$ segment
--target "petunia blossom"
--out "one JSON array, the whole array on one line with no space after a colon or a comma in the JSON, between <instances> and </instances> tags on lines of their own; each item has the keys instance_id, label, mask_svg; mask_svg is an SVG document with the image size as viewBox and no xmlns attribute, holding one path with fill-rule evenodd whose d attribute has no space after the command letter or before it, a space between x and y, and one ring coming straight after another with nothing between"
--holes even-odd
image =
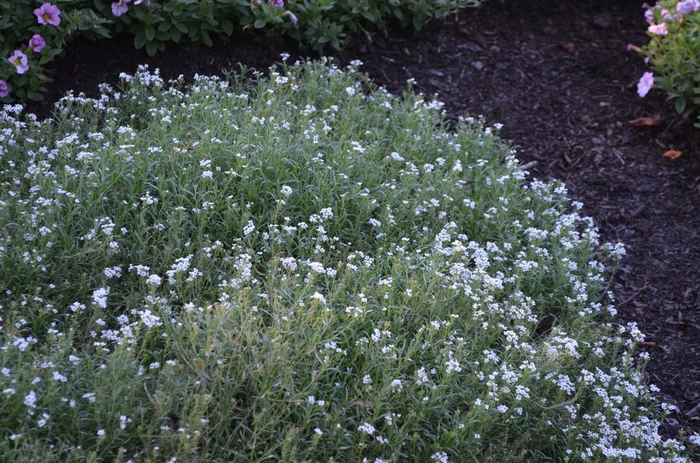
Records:
<instances>
[{"instance_id":1,"label":"petunia blossom","mask_svg":"<svg viewBox=\"0 0 700 463\"><path fill-rule=\"evenodd\" d=\"M282 0L268 0L268 2L271 6L275 7L280 8L284 7L284 1Z\"/></svg>"},{"instance_id":2,"label":"petunia blossom","mask_svg":"<svg viewBox=\"0 0 700 463\"><path fill-rule=\"evenodd\" d=\"M23 74L29 69L27 56L19 50L15 50L14 54L7 60L14 65L16 69L18 74Z\"/></svg>"},{"instance_id":3,"label":"petunia blossom","mask_svg":"<svg viewBox=\"0 0 700 463\"><path fill-rule=\"evenodd\" d=\"M700 8L700 1L696 0L687 0L685 1L680 1L676 6L676 11L682 15L689 13L693 11L698 11Z\"/></svg>"},{"instance_id":4,"label":"petunia blossom","mask_svg":"<svg viewBox=\"0 0 700 463\"><path fill-rule=\"evenodd\" d=\"M639 96L643 98L647 94L654 84L654 80L653 73L649 72L645 72L640 79L637 86L637 91Z\"/></svg>"},{"instance_id":5,"label":"petunia blossom","mask_svg":"<svg viewBox=\"0 0 700 463\"><path fill-rule=\"evenodd\" d=\"M29 42L29 47L32 51L37 53L41 51L46 45L45 41L40 35L36 34L34 35L33 35Z\"/></svg>"},{"instance_id":6,"label":"petunia blossom","mask_svg":"<svg viewBox=\"0 0 700 463\"><path fill-rule=\"evenodd\" d=\"M658 25L652 25L648 27L648 31L653 34L658 35L667 35L668 33L666 23L662 23Z\"/></svg>"},{"instance_id":7,"label":"petunia blossom","mask_svg":"<svg viewBox=\"0 0 700 463\"><path fill-rule=\"evenodd\" d=\"M57 26L59 25L61 21L60 16L61 12L58 7L47 2L43 4L38 8L34 10L34 13L37 17L39 23L45 25L47 24Z\"/></svg>"},{"instance_id":8,"label":"petunia blossom","mask_svg":"<svg viewBox=\"0 0 700 463\"><path fill-rule=\"evenodd\" d=\"M0 80L0 98L3 98L9 95L9 91L7 82L3 80Z\"/></svg>"},{"instance_id":9,"label":"petunia blossom","mask_svg":"<svg viewBox=\"0 0 700 463\"><path fill-rule=\"evenodd\" d=\"M295 14L288 10L283 13L283 16L289 16L290 22L295 25L297 24L298 20L298 19Z\"/></svg>"},{"instance_id":10,"label":"petunia blossom","mask_svg":"<svg viewBox=\"0 0 700 463\"><path fill-rule=\"evenodd\" d=\"M128 8L127 3L131 2L129 1L131 0L119 0L119 2L115 2L111 4L112 13L116 16L120 16L128 11Z\"/></svg>"},{"instance_id":11,"label":"petunia blossom","mask_svg":"<svg viewBox=\"0 0 700 463\"><path fill-rule=\"evenodd\" d=\"M654 14L652 9L647 9L649 10L646 10L644 15L647 22L649 23L653 23L654 18Z\"/></svg>"}]
</instances>

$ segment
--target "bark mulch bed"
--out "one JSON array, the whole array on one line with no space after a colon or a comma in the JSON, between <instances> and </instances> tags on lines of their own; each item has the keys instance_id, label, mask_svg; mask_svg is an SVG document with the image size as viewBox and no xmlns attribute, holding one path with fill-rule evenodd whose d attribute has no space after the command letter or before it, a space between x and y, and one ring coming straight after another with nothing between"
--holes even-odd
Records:
<instances>
[{"instance_id":1,"label":"bark mulch bed","mask_svg":"<svg viewBox=\"0 0 700 463\"><path fill-rule=\"evenodd\" d=\"M402 94L408 78L415 78L417 90L429 95L437 93L450 117L461 115L483 115L488 123L504 123L501 135L518 147L518 156L534 176L543 180L560 179L566 183L571 198L584 203L584 213L593 217L604 240L626 244L627 253L612 283L618 310L617 322L635 321L647 339L640 349L652 356L647 369L648 381L660 387L660 399L679 408L662 427L664 437L677 437L680 431L700 433L700 282L700 137L691 124L678 119L660 90L654 90L643 100L636 95L636 81L647 68L637 54L625 51L628 43L642 45L647 42L641 0L593 0L570 2L559 0L489 0L479 9L467 11L445 22L433 22L421 32L395 28L371 38L351 37L343 53L335 53L338 65L358 58L370 77L393 93ZM43 117L50 115L53 103L71 89L96 97L98 83L118 84L119 72L135 73L138 64L148 63L151 70L158 67L166 80L182 74L191 80L194 74L221 75L222 68L238 70L238 62L262 71L279 60L280 53L289 52L293 58L315 56L298 48L295 43L263 44L243 35L210 48L196 45L173 46L152 58L134 48L129 37L95 43L80 39L68 45L66 56L55 63L52 86L45 102L29 104L27 110ZM630 120L659 115L662 125L655 127L634 127ZM683 154L673 161L662 156L668 150L681 150Z\"/></svg>"}]
</instances>

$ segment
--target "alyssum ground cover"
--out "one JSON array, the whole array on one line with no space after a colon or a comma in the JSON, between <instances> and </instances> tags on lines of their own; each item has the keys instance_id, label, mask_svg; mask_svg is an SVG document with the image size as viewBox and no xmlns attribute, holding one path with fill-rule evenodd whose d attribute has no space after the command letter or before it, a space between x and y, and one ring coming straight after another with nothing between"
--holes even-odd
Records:
<instances>
[{"instance_id":1,"label":"alyssum ground cover","mask_svg":"<svg viewBox=\"0 0 700 463\"><path fill-rule=\"evenodd\" d=\"M605 293L609 272L623 248L600 243L592 220L578 215L581 205L568 202L563 184L528 181L507 144L484 121L467 118L448 128L438 103L408 91L400 100L375 87L357 71L359 62L342 71L324 61L272 68L269 79L231 75L229 81L201 77L187 90L178 82L165 83L145 68L125 78L122 92L103 85L101 98L64 97L53 120L20 119L18 106L4 106L0 136L0 278L2 289L0 456L1 461L120 461L124 462L311 461L331 462L684 461L685 443L662 439L656 431L668 408L657 403L643 380L643 356L632 358L641 334L634 326L612 326L608 321L614 309Z\"/></svg>"}]
</instances>

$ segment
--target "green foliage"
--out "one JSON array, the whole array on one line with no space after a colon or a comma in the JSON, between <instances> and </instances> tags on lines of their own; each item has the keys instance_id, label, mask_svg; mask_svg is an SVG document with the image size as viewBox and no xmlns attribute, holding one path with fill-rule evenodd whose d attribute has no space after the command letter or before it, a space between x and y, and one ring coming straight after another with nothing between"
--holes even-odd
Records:
<instances>
[{"instance_id":1,"label":"green foliage","mask_svg":"<svg viewBox=\"0 0 700 463\"><path fill-rule=\"evenodd\" d=\"M285 5L283 1L252 0L144 0L138 4L129 0L121 0L117 3L101 0L67 0L58 2L61 12L61 21L59 25L39 24L34 12L38 5L35 0L1 0L0 7L4 11L0 20L0 81L9 85L9 95L0 100L5 103L17 100L41 99L49 80L43 68L62 52L62 48L69 40L81 35L108 38L114 33L125 33L133 35L136 49L145 48L149 55L164 51L167 43L187 41L213 46L214 41L226 40L237 29L273 39L289 36L317 51L329 46L340 50L347 31L366 32L370 29L384 28L388 21L396 20L419 29L432 18L440 19L465 7L477 7L483 0L352 0L346 1L324 0L289 0ZM27 54L29 69L22 73L6 60L17 50ZM40 34L48 45L38 53L31 52L28 43L33 34Z\"/></svg>"},{"instance_id":2,"label":"green foliage","mask_svg":"<svg viewBox=\"0 0 700 463\"><path fill-rule=\"evenodd\" d=\"M700 117L700 3L674 0L664 0L648 10L647 17L650 22L650 29L648 33L651 38L650 42L640 50L649 60L650 64L658 75L654 79L656 84L668 94L670 100L674 100L677 112L685 117ZM695 123L696 127L700 127L700 123Z\"/></svg>"},{"instance_id":3,"label":"green foliage","mask_svg":"<svg viewBox=\"0 0 700 463\"><path fill-rule=\"evenodd\" d=\"M4 413L0 414L0 461L289 462L627 461L686 462L678 441L661 439L657 432L662 415L631 356L641 335L634 326L616 327L606 323L613 308L602 303L608 271L622 251L618 246L600 245L592 221L578 214L581 204L568 204L563 185L528 182L506 143L480 121L465 117L448 132L439 104L407 92L401 101L362 78L355 63L347 70L311 63L270 69L269 79L232 75L229 82L201 76L187 91L141 68L136 76L125 76L122 92L103 85L101 98L65 97L52 120L19 119L17 106L6 106L0 119L0 307L0 369Z\"/></svg>"},{"instance_id":4,"label":"green foliage","mask_svg":"<svg viewBox=\"0 0 700 463\"><path fill-rule=\"evenodd\" d=\"M92 37L100 36L109 37L108 27L110 20L95 14L93 10L89 9L84 1L73 2L72 6L61 13L59 25L40 24L34 11L39 6L36 1L24 0L2 0L0 4L3 13L0 17L0 77L0 81L4 81L8 85L9 95L0 100L6 102L44 99L41 93L46 91L45 87L50 81L43 68L62 52L63 45L81 35ZM28 70L20 74L8 60L15 50L23 52L28 58ZM29 41L36 34L40 35L47 44L40 52L32 52L29 46Z\"/></svg>"}]
</instances>

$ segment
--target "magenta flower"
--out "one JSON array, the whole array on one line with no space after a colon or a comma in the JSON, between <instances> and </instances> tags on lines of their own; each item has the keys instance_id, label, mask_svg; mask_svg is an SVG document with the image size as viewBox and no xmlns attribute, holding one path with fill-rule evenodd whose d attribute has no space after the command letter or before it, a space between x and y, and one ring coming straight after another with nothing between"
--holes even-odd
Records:
<instances>
[{"instance_id":1,"label":"magenta flower","mask_svg":"<svg viewBox=\"0 0 700 463\"><path fill-rule=\"evenodd\" d=\"M9 95L9 91L8 86L6 81L2 80L0 80L0 98L3 98Z\"/></svg>"},{"instance_id":2,"label":"magenta flower","mask_svg":"<svg viewBox=\"0 0 700 463\"><path fill-rule=\"evenodd\" d=\"M61 21L60 16L61 12L58 7L47 2L41 5L41 7L34 10L34 13L37 17L39 23L44 25L47 24L58 26Z\"/></svg>"},{"instance_id":3,"label":"magenta flower","mask_svg":"<svg viewBox=\"0 0 700 463\"><path fill-rule=\"evenodd\" d=\"M652 72L645 72L639 81L637 87L638 95L643 98L648 92L654 84L654 80Z\"/></svg>"},{"instance_id":4,"label":"magenta flower","mask_svg":"<svg viewBox=\"0 0 700 463\"><path fill-rule=\"evenodd\" d=\"M29 47L32 51L37 53L41 51L46 45L46 43L40 35L36 34L30 39L29 43Z\"/></svg>"},{"instance_id":5,"label":"magenta flower","mask_svg":"<svg viewBox=\"0 0 700 463\"><path fill-rule=\"evenodd\" d=\"M667 35L668 33L666 23L662 23L658 25L652 25L648 27L648 31L653 34L658 35Z\"/></svg>"},{"instance_id":6,"label":"magenta flower","mask_svg":"<svg viewBox=\"0 0 700 463\"><path fill-rule=\"evenodd\" d=\"M268 2L271 6L275 7L280 8L284 7L284 1L282 0L268 0Z\"/></svg>"},{"instance_id":7,"label":"magenta flower","mask_svg":"<svg viewBox=\"0 0 700 463\"><path fill-rule=\"evenodd\" d=\"M7 60L14 65L16 69L18 74L23 74L29 69L27 56L19 50L15 50L14 54Z\"/></svg>"},{"instance_id":8,"label":"magenta flower","mask_svg":"<svg viewBox=\"0 0 700 463\"><path fill-rule=\"evenodd\" d=\"M119 0L119 2L115 2L111 4L111 8L114 15L116 16L120 16L128 11L128 7L126 4L130 2L132 0Z\"/></svg>"}]
</instances>

